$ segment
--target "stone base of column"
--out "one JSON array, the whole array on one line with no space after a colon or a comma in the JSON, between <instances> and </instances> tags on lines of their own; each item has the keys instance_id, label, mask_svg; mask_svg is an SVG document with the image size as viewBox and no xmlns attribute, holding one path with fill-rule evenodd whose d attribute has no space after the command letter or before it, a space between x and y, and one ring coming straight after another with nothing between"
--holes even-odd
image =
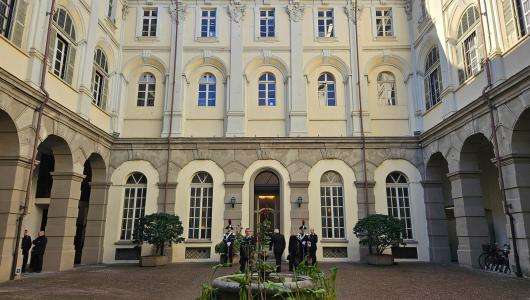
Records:
<instances>
[{"instance_id":1,"label":"stone base of column","mask_svg":"<svg viewBox=\"0 0 530 300\"><path fill-rule=\"evenodd\" d=\"M61 244L62 238L58 238L48 237L48 245L45 251L43 266L43 271L50 271L55 272L68 270L73 269L74 265L75 250L73 244L68 247L65 245L59 248L50 248L49 244Z\"/></svg>"},{"instance_id":2,"label":"stone base of column","mask_svg":"<svg viewBox=\"0 0 530 300\"><path fill-rule=\"evenodd\" d=\"M241 137L245 135L245 117L244 112L228 112L227 114L226 125L226 131L225 135L228 137Z\"/></svg>"},{"instance_id":3,"label":"stone base of column","mask_svg":"<svg viewBox=\"0 0 530 300\"><path fill-rule=\"evenodd\" d=\"M430 259L432 262L441 263L447 263L451 262L451 257L450 248L446 246L442 246L438 247L434 246L431 245L430 250Z\"/></svg>"}]
</instances>

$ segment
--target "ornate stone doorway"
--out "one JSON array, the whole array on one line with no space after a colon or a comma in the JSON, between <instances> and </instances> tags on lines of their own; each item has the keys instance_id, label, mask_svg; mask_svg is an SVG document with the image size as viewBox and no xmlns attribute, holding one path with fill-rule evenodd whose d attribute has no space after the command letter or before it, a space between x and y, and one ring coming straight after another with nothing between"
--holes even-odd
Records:
<instances>
[{"instance_id":1,"label":"ornate stone doorway","mask_svg":"<svg viewBox=\"0 0 530 300\"><path fill-rule=\"evenodd\" d=\"M271 222L271 230L277 228L281 230L281 210L280 206L281 204L280 181L278 176L274 172L267 170L268 171L263 171L257 175L254 181L254 204L251 213L253 217L253 224L254 232L256 232L258 219L262 223L268 220ZM257 211L264 209L264 208L272 210L269 212L262 212L260 218L257 217Z\"/></svg>"}]
</instances>

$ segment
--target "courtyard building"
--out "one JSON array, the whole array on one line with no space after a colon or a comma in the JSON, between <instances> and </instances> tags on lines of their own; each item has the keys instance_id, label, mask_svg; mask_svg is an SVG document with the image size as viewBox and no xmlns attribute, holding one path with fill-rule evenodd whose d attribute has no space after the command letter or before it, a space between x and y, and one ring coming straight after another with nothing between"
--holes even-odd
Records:
<instances>
[{"instance_id":1,"label":"courtyard building","mask_svg":"<svg viewBox=\"0 0 530 300\"><path fill-rule=\"evenodd\" d=\"M38 230L45 230L49 241L44 258L44 271L64 271L80 264L137 262L140 255L150 254L151 246L134 247L133 234L137 219L155 212L175 213L183 220L185 241L166 250L172 262L203 262L220 260L214 249L230 219L234 226L256 228L259 208L271 208L270 220L286 237L304 222L319 235L317 260L328 262L362 261L368 252L351 232L357 220L374 213L389 214L404 221L406 246L391 250L397 258L414 261L453 262L475 268L484 243L511 244L510 261L515 271L515 247L523 274L530 277L530 0L445 0L441 1L397 0L384 1L354 0L209 0L0 0L0 281L10 279L19 226L35 237Z\"/></svg>"}]
</instances>

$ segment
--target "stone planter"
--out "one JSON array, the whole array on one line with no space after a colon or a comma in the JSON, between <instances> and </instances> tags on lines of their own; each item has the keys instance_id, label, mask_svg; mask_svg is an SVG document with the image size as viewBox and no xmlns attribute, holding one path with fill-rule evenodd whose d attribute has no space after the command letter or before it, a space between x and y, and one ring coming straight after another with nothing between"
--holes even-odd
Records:
<instances>
[{"instance_id":1,"label":"stone planter","mask_svg":"<svg viewBox=\"0 0 530 300\"><path fill-rule=\"evenodd\" d=\"M213 287L217 289L218 295L222 300L240 300L239 294L240 288L239 283L231 280L231 278L245 276L242 274L236 274L234 275L229 275L216 278L213 282ZM269 275L271 279L275 279L275 281L281 281L283 282L274 283L293 291L294 293L298 287L300 289L305 288L311 288L315 286L314 281L309 277L300 275L295 279L293 274L273 273ZM266 295L266 299L285 299L285 295L277 295L277 290L265 290ZM263 284L251 283L250 289L252 294L256 297L264 288ZM253 278L257 278L257 274L253 274Z\"/></svg>"},{"instance_id":2,"label":"stone planter","mask_svg":"<svg viewBox=\"0 0 530 300\"><path fill-rule=\"evenodd\" d=\"M155 255L151 255L149 256L142 256L140 259L140 266L145 267L150 267L163 266L168 264L168 257L166 256Z\"/></svg>"},{"instance_id":3,"label":"stone planter","mask_svg":"<svg viewBox=\"0 0 530 300\"><path fill-rule=\"evenodd\" d=\"M381 255L373 254L369 254L368 257L368 264L371 265L387 266L395 264L394 263L394 257L391 255L385 254Z\"/></svg>"}]
</instances>

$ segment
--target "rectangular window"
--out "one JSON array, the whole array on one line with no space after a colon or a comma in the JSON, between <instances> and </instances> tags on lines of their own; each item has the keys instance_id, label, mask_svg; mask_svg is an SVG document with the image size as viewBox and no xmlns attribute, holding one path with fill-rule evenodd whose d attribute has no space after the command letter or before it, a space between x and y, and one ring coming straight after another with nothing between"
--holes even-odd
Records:
<instances>
[{"instance_id":1,"label":"rectangular window","mask_svg":"<svg viewBox=\"0 0 530 300\"><path fill-rule=\"evenodd\" d=\"M344 206L343 193L343 186L323 186L321 189L321 206L322 228L322 238L327 239L341 239L345 238Z\"/></svg>"},{"instance_id":2,"label":"rectangular window","mask_svg":"<svg viewBox=\"0 0 530 300\"><path fill-rule=\"evenodd\" d=\"M275 10L273 9L263 9L261 10L260 11L260 37L274 37L275 35Z\"/></svg>"},{"instance_id":3,"label":"rectangular window","mask_svg":"<svg viewBox=\"0 0 530 300\"><path fill-rule=\"evenodd\" d=\"M530 32L530 0L520 0L521 2L521 7L520 9L522 22L521 20L521 25L525 30L524 34L529 34Z\"/></svg>"},{"instance_id":4,"label":"rectangular window","mask_svg":"<svg viewBox=\"0 0 530 300\"><path fill-rule=\"evenodd\" d=\"M203 9L202 11L201 18L201 22L200 26L201 26L200 36L203 37L216 37L216 9Z\"/></svg>"},{"instance_id":5,"label":"rectangular window","mask_svg":"<svg viewBox=\"0 0 530 300\"><path fill-rule=\"evenodd\" d=\"M190 203L189 226L188 239L211 239L212 213L212 205L213 187L191 187Z\"/></svg>"},{"instance_id":6,"label":"rectangular window","mask_svg":"<svg viewBox=\"0 0 530 300\"><path fill-rule=\"evenodd\" d=\"M318 37L335 37L334 32L333 13L333 9L319 9L317 17Z\"/></svg>"},{"instance_id":7,"label":"rectangular window","mask_svg":"<svg viewBox=\"0 0 530 300\"><path fill-rule=\"evenodd\" d=\"M155 95L155 91L156 85L153 83L140 83L138 86L137 106L154 106Z\"/></svg>"},{"instance_id":8,"label":"rectangular window","mask_svg":"<svg viewBox=\"0 0 530 300\"><path fill-rule=\"evenodd\" d=\"M156 8L144 8L144 11L142 23L142 36L148 37L152 37L156 36L157 27L158 13L158 9Z\"/></svg>"},{"instance_id":9,"label":"rectangular window","mask_svg":"<svg viewBox=\"0 0 530 300\"><path fill-rule=\"evenodd\" d=\"M381 8L376 10L376 24L377 36L380 37L389 37L393 36L392 15L392 8Z\"/></svg>"},{"instance_id":10,"label":"rectangular window","mask_svg":"<svg viewBox=\"0 0 530 300\"><path fill-rule=\"evenodd\" d=\"M65 79L66 75L67 62L68 56L68 43L59 35L57 35L54 61L53 66L53 70L54 74L58 76L62 79Z\"/></svg>"},{"instance_id":11,"label":"rectangular window","mask_svg":"<svg viewBox=\"0 0 530 300\"><path fill-rule=\"evenodd\" d=\"M146 192L147 188L145 187L131 187L125 189L125 194L123 210L122 226L120 238L122 240L132 240L133 238L134 228L139 218L143 217L145 213Z\"/></svg>"},{"instance_id":12,"label":"rectangular window","mask_svg":"<svg viewBox=\"0 0 530 300\"><path fill-rule=\"evenodd\" d=\"M0 0L0 35L5 36L3 37L8 37L12 21L14 9L14 5L15 1L13 0Z\"/></svg>"},{"instance_id":13,"label":"rectangular window","mask_svg":"<svg viewBox=\"0 0 530 300\"><path fill-rule=\"evenodd\" d=\"M413 237L412 221L411 214L409 199L409 191L408 186L392 186L386 188L387 200L388 211L388 215L392 216L402 221L405 227L405 235L402 237L405 239L412 239Z\"/></svg>"},{"instance_id":14,"label":"rectangular window","mask_svg":"<svg viewBox=\"0 0 530 300\"><path fill-rule=\"evenodd\" d=\"M259 83L258 92L258 105L261 106L275 106L276 104L276 98L275 83L271 82L272 83Z\"/></svg>"}]
</instances>

